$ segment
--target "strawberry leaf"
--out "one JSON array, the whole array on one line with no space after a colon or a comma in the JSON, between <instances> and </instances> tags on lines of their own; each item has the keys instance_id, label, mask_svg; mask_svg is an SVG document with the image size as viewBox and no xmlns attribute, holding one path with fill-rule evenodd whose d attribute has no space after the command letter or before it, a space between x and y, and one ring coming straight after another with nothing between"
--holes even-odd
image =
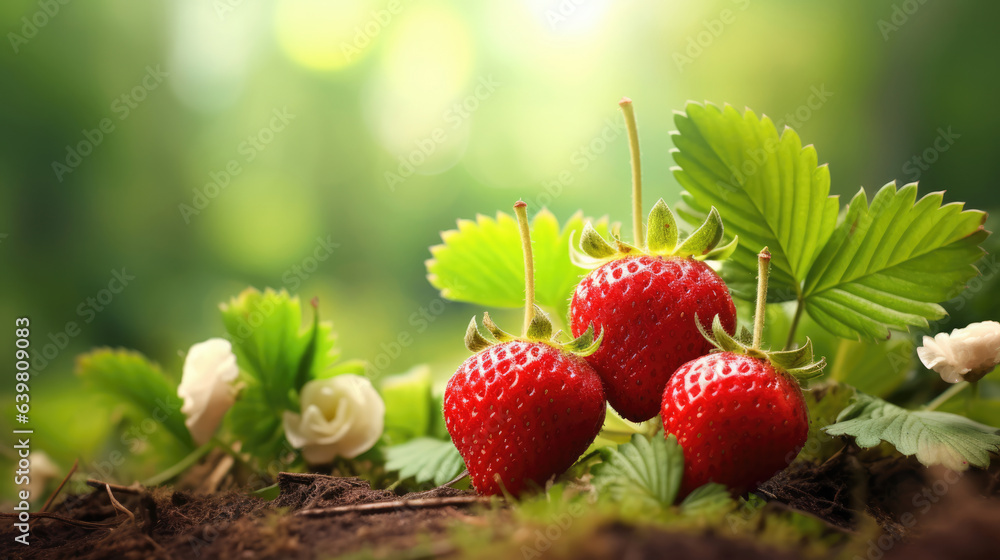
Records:
<instances>
[{"instance_id":1,"label":"strawberry leaf","mask_svg":"<svg viewBox=\"0 0 1000 560\"><path fill-rule=\"evenodd\" d=\"M716 483L708 483L692 491L680 504L681 511L687 514L708 514L720 511L734 509L737 504L733 499L728 488L724 485Z\"/></svg>"},{"instance_id":2,"label":"strawberry leaf","mask_svg":"<svg viewBox=\"0 0 1000 560\"><path fill-rule=\"evenodd\" d=\"M599 451L603 462L593 467L593 484L600 494L608 496L611 500L642 509L671 507L676 500L683 473L684 462L682 450L674 436L650 436L635 434L630 441L614 448L606 447Z\"/></svg>"},{"instance_id":3,"label":"strawberry leaf","mask_svg":"<svg viewBox=\"0 0 1000 560\"><path fill-rule=\"evenodd\" d=\"M474 220L459 220L457 229L441 233L443 244L431 248L432 258L426 262L429 282L447 299L494 307L513 308L522 306L524 302L524 273L520 237L516 220L510 215L500 212L495 219L480 215ZM569 256L570 235L580 238L585 221L581 212L571 217L561 229L555 216L544 208L535 216L531 226L531 234L535 267L535 294L537 303L556 313L562 321L567 317L570 297L579 280L588 271L573 264ZM607 221L595 223L598 233L607 234Z\"/></svg>"},{"instance_id":4,"label":"strawberry leaf","mask_svg":"<svg viewBox=\"0 0 1000 560\"><path fill-rule=\"evenodd\" d=\"M887 396L902 385L916 364L914 340L907 336L895 336L885 343L876 345L872 343L847 340L840 340L835 355L831 361L830 379L852 386L861 392L881 398Z\"/></svg>"},{"instance_id":5,"label":"strawberry leaf","mask_svg":"<svg viewBox=\"0 0 1000 560\"><path fill-rule=\"evenodd\" d=\"M986 253L978 246L990 234L983 229L986 213L978 211L963 211L962 204L941 205L944 193L932 193L916 201L917 185L909 184L898 190L891 182L877 193L869 205L865 191L860 191L851 202L845 218L839 225L810 272L804 286L806 309L816 322L840 337L852 339L883 340L889 337L890 327L904 330L909 326L927 327L929 320L945 317L945 311L938 303L954 297L964 289L966 282L978 274L974 264Z\"/></svg>"},{"instance_id":6,"label":"strawberry leaf","mask_svg":"<svg viewBox=\"0 0 1000 560\"><path fill-rule=\"evenodd\" d=\"M841 412L836 423L826 428L828 435L852 435L860 447L867 448L873 447L884 441L892 445L903 455L914 455L925 466L942 465L952 470L959 471L967 469L969 465L985 468L989 465L991 453L1000 453L1000 436L997 429L955 414L936 411L910 411L869 395L858 394L854 403Z\"/></svg>"},{"instance_id":7,"label":"strawberry leaf","mask_svg":"<svg viewBox=\"0 0 1000 560\"><path fill-rule=\"evenodd\" d=\"M817 165L817 154L812 146L803 147L797 134L787 127L780 136L768 116L759 118L750 110L742 114L728 104L721 110L715 106L689 103L685 112L675 115L674 160L680 166L673 169L675 177L686 190L676 211L693 226L701 224L714 205L723 216L728 240L738 234L740 241L723 270L726 278L754 278L757 270L757 252L766 245L772 253L772 264L770 296L772 301L793 300L801 294L801 285L824 245L835 229L839 205L836 197L830 197L829 168ZM734 282L730 287L743 299L754 300L753 284Z\"/></svg>"},{"instance_id":8,"label":"strawberry leaf","mask_svg":"<svg viewBox=\"0 0 1000 560\"><path fill-rule=\"evenodd\" d=\"M735 296L753 301L757 250L769 246L772 256L769 302L797 300L817 324L843 339L876 341L888 339L891 329L905 330L911 326L927 327L928 320L945 316L939 303L956 296L977 273L973 265L984 255L979 245L990 234L982 229L986 214L978 211L963 211L961 204L942 205L942 193L932 193L917 201L915 183L897 190L892 182L874 196L870 207L864 189L856 195L840 219L838 198L829 196L830 180L827 166L818 166L814 147L803 147L797 134L787 126L780 136L770 119L731 108L691 103L676 118L674 175L685 189L677 211L686 221L698 225L715 206L726 221L726 233L742 240L720 272Z\"/></svg>"},{"instance_id":9,"label":"strawberry leaf","mask_svg":"<svg viewBox=\"0 0 1000 560\"><path fill-rule=\"evenodd\" d=\"M180 412L181 402L177 394L177 385L165 375L159 366L151 362L138 352L101 348L79 356L76 365L76 373L87 385L115 398L117 404L125 403L134 421L152 421L162 425L188 453L195 448L189 432L185 424L185 416Z\"/></svg>"},{"instance_id":10,"label":"strawberry leaf","mask_svg":"<svg viewBox=\"0 0 1000 560\"><path fill-rule=\"evenodd\" d=\"M315 314L309 328L303 328L303 316L300 300L283 290L277 292L271 289L261 292L251 287L226 303L220 305L223 320L241 369L242 380L250 387L258 385L263 389L258 393L273 411L291 410L298 411L297 392L309 380L323 377L339 356L330 323L317 321Z\"/></svg>"},{"instance_id":11,"label":"strawberry leaf","mask_svg":"<svg viewBox=\"0 0 1000 560\"><path fill-rule=\"evenodd\" d=\"M456 477L465 469L465 465L457 449L450 440L446 441L432 438L423 437L398 445L388 447L385 452L387 460L386 469L390 471L398 471L401 479L413 478L417 483L432 482L437 485L445 484Z\"/></svg>"}]
</instances>

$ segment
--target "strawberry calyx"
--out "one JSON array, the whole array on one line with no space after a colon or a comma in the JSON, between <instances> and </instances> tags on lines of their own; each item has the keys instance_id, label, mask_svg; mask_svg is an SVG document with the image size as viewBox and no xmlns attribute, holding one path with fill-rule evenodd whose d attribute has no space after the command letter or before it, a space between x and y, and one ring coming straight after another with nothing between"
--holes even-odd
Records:
<instances>
[{"instance_id":1,"label":"strawberry calyx","mask_svg":"<svg viewBox=\"0 0 1000 560\"><path fill-rule=\"evenodd\" d=\"M604 332L595 335L595 329L592 323L581 336L566 341L562 331L553 332L553 326L549 316L536 305L528 328L523 336L516 336L501 329L491 318L488 312L484 313L482 321L485 333L480 330L475 316L471 321L465 335L465 345L472 352L477 353L493 345L514 341L546 344L564 352L583 357L590 356L598 350L603 338Z\"/></svg>"},{"instance_id":2,"label":"strawberry calyx","mask_svg":"<svg viewBox=\"0 0 1000 560\"><path fill-rule=\"evenodd\" d=\"M706 339L715 346L714 352L727 352L744 355L769 362L775 369L786 373L801 382L820 376L826 365L825 358L815 359L812 341L807 338L806 343L799 348L786 351L767 351L754 347L752 341L752 333L744 326L735 337L726 332L718 315L713 319L711 334L704 328L696 316L696 324L699 330Z\"/></svg>"},{"instance_id":3,"label":"strawberry calyx","mask_svg":"<svg viewBox=\"0 0 1000 560\"><path fill-rule=\"evenodd\" d=\"M642 255L690 258L697 260L724 260L733 254L738 244L738 236L724 246L719 246L724 236L724 226L718 211L712 207L705 221L697 229L684 239L680 238L675 215L661 197L648 215L645 242L641 246L625 243L616 228L608 235L611 239L607 240L588 222L582 231L579 246L574 245L575 235L570 238L570 249L572 262L581 268L594 269L614 260Z\"/></svg>"}]
</instances>

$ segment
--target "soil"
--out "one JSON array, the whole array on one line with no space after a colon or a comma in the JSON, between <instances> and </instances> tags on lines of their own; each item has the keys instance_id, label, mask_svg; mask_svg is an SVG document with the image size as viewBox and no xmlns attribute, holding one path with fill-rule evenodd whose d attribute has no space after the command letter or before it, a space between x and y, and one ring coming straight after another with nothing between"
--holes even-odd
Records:
<instances>
[{"instance_id":1,"label":"soil","mask_svg":"<svg viewBox=\"0 0 1000 560\"><path fill-rule=\"evenodd\" d=\"M0 531L5 557L21 559L84 558L164 559L169 558L330 558L348 554L376 557L422 558L460 556L449 538L451 526L502 523L506 515L482 517L473 493L447 488L400 496L385 490L374 490L361 479L283 473L279 476L280 496L271 502L237 491L208 494L160 488L151 490L111 489L121 506L116 510L105 487L63 500L52 512L66 519L36 518L29 547L11 545L15 531L8 519L0 523ZM827 555L875 560L972 559L995 557L1000 538L1000 467L961 475L922 467L912 460L896 456L885 458L849 447L821 465L795 465L760 487L757 494L768 499L767 509L798 512L822 520L830 534L850 534L859 548L828 550ZM717 534L710 529L685 533L613 522L598 526L584 541L537 555L546 558L663 558L763 558L781 560L802 557L803 550L775 550L753 539Z\"/></svg>"}]
</instances>

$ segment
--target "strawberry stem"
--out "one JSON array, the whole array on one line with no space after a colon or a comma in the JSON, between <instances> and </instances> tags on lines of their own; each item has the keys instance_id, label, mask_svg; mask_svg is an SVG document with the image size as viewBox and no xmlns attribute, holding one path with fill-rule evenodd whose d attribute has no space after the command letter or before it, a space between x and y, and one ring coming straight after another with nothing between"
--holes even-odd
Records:
<instances>
[{"instance_id":1,"label":"strawberry stem","mask_svg":"<svg viewBox=\"0 0 1000 560\"><path fill-rule=\"evenodd\" d=\"M758 263L759 267L758 284L756 306L754 321L753 343L752 347L755 351L760 349L766 316L766 307L768 284L769 271L771 256L766 246L758 255Z\"/></svg>"},{"instance_id":2,"label":"strawberry stem","mask_svg":"<svg viewBox=\"0 0 1000 560\"><path fill-rule=\"evenodd\" d=\"M529 225L527 217L527 204L521 200L514 204L514 210L516 215L519 227L522 246L525 275L525 284L526 292L524 321L522 335L526 337L534 315L534 301L535 297L534 290L534 280L533 259L530 235Z\"/></svg>"},{"instance_id":3,"label":"strawberry stem","mask_svg":"<svg viewBox=\"0 0 1000 560\"><path fill-rule=\"evenodd\" d=\"M632 182L633 226L635 246L641 250L645 248L645 241L643 233L642 200L642 184L640 160L640 153L637 126L632 100L628 97L624 97L618 102L624 116L628 137L631 162Z\"/></svg>"}]
</instances>

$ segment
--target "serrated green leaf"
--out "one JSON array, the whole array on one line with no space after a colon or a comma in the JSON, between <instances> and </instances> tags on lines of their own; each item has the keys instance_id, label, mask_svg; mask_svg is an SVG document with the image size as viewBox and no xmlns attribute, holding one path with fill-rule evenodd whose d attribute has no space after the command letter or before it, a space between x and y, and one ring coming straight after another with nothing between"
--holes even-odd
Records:
<instances>
[{"instance_id":1,"label":"serrated green leaf","mask_svg":"<svg viewBox=\"0 0 1000 560\"><path fill-rule=\"evenodd\" d=\"M676 247L679 235L675 216L661 197L655 204L648 217L647 236L647 249L652 252L671 253Z\"/></svg>"},{"instance_id":2,"label":"serrated green leaf","mask_svg":"<svg viewBox=\"0 0 1000 560\"><path fill-rule=\"evenodd\" d=\"M399 444L415 438L429 435L435 404L432 392L432 379L430 367L425 365L418 365L406 373L385 377L380 384L380 393L385 404L385 420L384 429L385 437L393 444Z\"/></svg>"},{"instance_id":3,"label":"serrated green leaf","mask_svg":"<svg viewBox=\"0 0 1000 560\"><path fill-rule=\"evenodd\" d=\"M933 193L917 201L915 184L897 190L892 182L877 193L870 206L862 189L839 220L838 200L830 195L828 167L817 165L816 151L810 146L803 147L797 134L787 127L780 136L771 121L752 112L691 103L676 118L675 176L685 189L676 211L687 221L697 225L714 205L725 218L727 234L738 235L742 241L720 271L735 296L753 301L757 249L767 245L773 254L768 302L800 300L811 318L835 335L852 340L886 340L892 328L904 330L944 316L940 303L957 295L977 272L973 265L984 254L978 246L989 234L982 229L985 213L963 210L960 204L941 205L942 193Z\"/></svg>"},{"instance_id":4,"label":"serrated green leaf","mask_svg":"<svg viewBox=\"0 0 1000 560\"><path fill-rule=\"evenodd\" d=\"M600 494L607 496L613 501L646 508L658 509L672 506L677 496L683 474L684 462L682 450L673 434L666 437L635 434L630 441L614 448L606 447L599 450L603 462L593 467L593 484Z\"/></svg>"},{"instance_id":5,"label":"serrated green leaf","mask_svg":"<svg viewBox=\"0 0 1000 560\"><path fill-rule=\"evenodd\" d=\"M966 282L979 273L973 265L985 254L979 245L990 234L982 228L986 214L978 211L964 211L961 204L942 205L943 193L932 193L917 201L917 184L909 184L898 190L893 182L880 189L869 205L863 189L854 197L844 220L840 223L809 274L804 286L806 309L814 320L835 334L847 339L884 340L889 337L890 327L904 330L911 326L927 326L929 320L945 316L944 308L937 304L955 296L963 290Z\"/></svg>"},{"instance_id":6,"label":"serrated green leaf","mask_svg":"<svg viewBox=\"0 0 1000 560\"><path fill-rule=\"evenodd\" d=\"M839 206L836 197L830 197L829 168L817 165L816 150L811 146L803 147L797 134L787 127L780 136L768 116L760 118L749 110L742 114L728 104L721 110L715 106L691 103L674 118L678 131L674 136L675 177L686 190L682 195L683 204L676 210L691 225L700 224L713 206L725 217L726 235L738 235L742 241L722 270L726 281L750 277L750 282L729 284L736 294L753 301L755 287L752 282L757 270L757 252L766 245L772 253L770 302L794 299L820 251L835 229Z\"/></svg>"},{"instance_id":7,"label":"serrated green leaf","mask_svg":"<svg viewBox=\"0 0 1000 560\"><path fill-rule=\"evenodd\" d=\"M725 485L716 483L708 483L694 490L680 503L681 511L687 514L707 514L736 508L737 503L732 497L729 490Z\"/></svg>"},{"instance_id":8,"label":"serrated green leaf","mask_svg":"<svg viewBox=\"0 0 1000 560\"><path fill-rule=\"evenodd\" d=\"M257 394L263 397L273 411L298 410L297 395L299 388L310 380L323 377L324 372L335 363L339 355L330 323L314 320L310 327L304 329L300 298L290 296L286 290L277 291L268 289L263 292L249 288L227 303L220 305L221 314L240 366L243 380L248 386L260 385L262 390Z\"/></svg>"},{"instance_id":9,"label":"serrated green leaf","mask_svg":"<svg viewBox=\"0 0 1000 560\"><path fill-rule=\"evenodd\" d=\"M903 455L915 455L918 461L927 466L942 465L952 470L959 471L967 469L969 465L985 468L989 465L991 453L1000 453L1000 436L997 429L954 414L937 411L910 411L869 395L858 394L855 401L841 413L836 424L827 427L826 432L832 435L849 435L855 437L857 445L864 448L874 447L884 441L892 445Z\"/></svg>"},{"instance_id":10,"label":"serrated green leaf","mask_svg":"<svg viewBox=\"0 0 1000 560\"><path fill-rule=\"evenodd\" d=\"M432 258L426 262L429 282L447 299L475 303L486 306L508 308L521 307L524 301L524 274L521 244L516 220L510 215L500 212L495 219L480 215L475 221L459 220L458 229L442 232L443 244L431 247ZM561 229L555 217L544 208L536 214L530 226L535 267L535 297L540 305L554 311L563 319L567 316L570 297L580 279L587 271L571 263L568 249L571 234L579 238L585 223L582 213L572 216ZM593 225L599 233L607 235L607 221L603 220Z\"/></svg>"},{"instance_id":11,"label":"serrated green leaf","mask_svg":"<svg viewBox=\"0 0 1000 560\"><path fill-rule=\"evenodd\" d=\"M177 393L177 385L165 376L161 368L137 352L102 348L78 356L75 372L85 383L98 391L111 396L121 403L127 404L131 414L139 421L151 420L160 424L189 452L195 447L185 423L185 417L180 410L182 402Z\"/></svg>"},{"instance_id":12,"label":"serrated green leaf","mask_svg":"<svg viewBox=\"0 0 1000 560\"><path fill-rule=\"evenodd\" d=\"M441 485L453 479L466 469L461 456L452 442L430 438L417 438L405 443L388 447L385 452L387 460L386 469L390 471L398 471L401 479L414 478L417 483L432 482L437 485Z\"/></svg>"}]
</instances>

